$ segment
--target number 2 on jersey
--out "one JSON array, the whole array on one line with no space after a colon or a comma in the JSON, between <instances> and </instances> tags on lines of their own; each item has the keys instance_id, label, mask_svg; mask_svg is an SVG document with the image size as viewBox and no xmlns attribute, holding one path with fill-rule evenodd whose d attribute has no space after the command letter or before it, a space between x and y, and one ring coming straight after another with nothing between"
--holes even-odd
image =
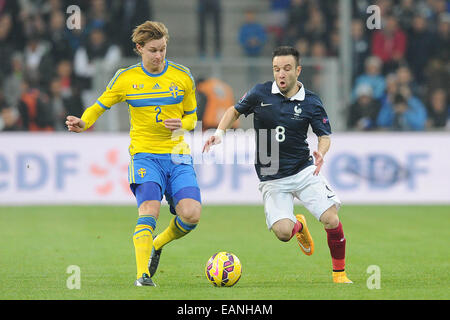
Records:
<instances>
[{"instance_id":1,"label":"number 2 on jersey","mask_svg":"<svg viewBox=\"0 0 450 320\"><path fill-rule=\"evenodd\" d=\"M155 106L155 111L158 111L156 115L156 120L157 124L158 122L162 122L163 121L158 118L158 117L160 114L162 110L161 107L157 106L156 108Z\"/></svg>"}]
</instances>

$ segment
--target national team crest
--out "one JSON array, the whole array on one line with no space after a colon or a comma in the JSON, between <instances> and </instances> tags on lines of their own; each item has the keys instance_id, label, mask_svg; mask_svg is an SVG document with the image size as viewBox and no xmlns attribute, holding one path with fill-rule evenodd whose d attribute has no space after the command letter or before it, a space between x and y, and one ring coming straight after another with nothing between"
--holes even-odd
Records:
<instances>
[{"instance_id":1,"label":"national team crest","mask_svg":"<svg viewBox=\"0 0 450 320\"><path fill-rule=\"evenodd\" d=\"M133 89L140 90L144 88L144 84L133 84L132 87Z\"/></svg>"},{"instance_id":2,"label":"national team crest","mask_svg":"<svg viewBox=\"0 0 450 320\"><path fill-rule=\"evenodd\" d=\"M142 179L144 177L146 173L146 169L145 168L141 168L137 171L139 175Z\"/></svg>"},{"instance_id":3,"label":"national team crest","mask_svg":"<svg viewBox=\"0 0 450 320\"><path fill-rule=\"evenodd\" d=\"M169 88L169 90L171 94L174 98L177 98L179 91L179 90L175 83L173 82L172 82Z\"/></svg>"},{"instance_id":4,"label":"national team crest","mask_svg":"<svg viewBox=\"0 0 450 320\"><path fill-rule=\"evenodd\" d=\"M292 119L295 120L301 120L300 114L302 113L302 109L298 103L296 106L295 104L294 110L294 114Z\"/></svg>"}]
</instances>

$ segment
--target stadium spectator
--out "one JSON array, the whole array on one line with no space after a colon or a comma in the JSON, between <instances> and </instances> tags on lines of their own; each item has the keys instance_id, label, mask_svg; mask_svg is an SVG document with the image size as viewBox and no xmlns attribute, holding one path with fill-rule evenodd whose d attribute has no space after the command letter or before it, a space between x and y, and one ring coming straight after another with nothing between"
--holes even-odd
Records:
<instances>
[{"instance_id":1,"label":"stadium spectator","mask_svg":"<svg viewBox=\"0 0 450 320\"><path fill-rule=\"evenodd\" d=\"M380 10L380 14L383 18L384 17L392 13L394 6L393 0L377 0L373 2L375 3L373 4L377 5ZM369 5L371 4L371 1L368 1Z\"/></svg>"},{"instance_id":2,"label":"stadium spectator","mask_svg":"<svg viewBox=\"0 0 450 320\"><path fill-rule=\"evenodd\" d=\"M211 28L208 28L208 21L211 21L213 24L214 33L213 31L214 39L214 53L216 58L219 58L221 56L222 46L222 15L221 0L198 0L198 33L199 49L199 53L201 57L205 57L207 52L206 45L207 30L211 30Z\"/></svg>"},{"instance_id":3,"label":"stadium spectator","mask_svg":"<svg viewBox=\"0 0 450 320\"><path fill-rule=\"evenodd\" d=\"M40 60L38 68L38 77L41 86L48 87L55 72L55 64L64 59L73 59L73 53L69 44L65 36L66 23L65 22L65 17L63 13L59 11L54 11L49 14L49 22L46 35L42 42L47 49Z\"/></svg>"},{"instance_id":4,"label":"stadium spectator","mask_svg":"<svg viewBox=\"0 0 450 320\"><path fill-rule=\"evenodd\" d=\"M203 123L203 131L211 128L216 128L220 120L225 112L227 108L234 104L234 95L233 90L230 85L219 79L215 78L208 78L198 84L197 91L203 93L206 97L206 105L203 117L201 118ZM238 124L234 124L234 128L238 128Z\"/></svg>"},{"instance_id":5,"label":"stadium spectator","mask_svg":"<svg viewBox=\"0 0 450 320\"><path fill-rule=\"evenodd\" d=\"M5 107L9 106L4 94L2 90L0 88L0 109L1 109Z\"/></svg>"},{"instance_id":6,"label":"stadium spectator","mask_svg":"<svg viewBox=\"0 0 450 320\"><path fill-rule=\"evenodd\" d=\"M72 28L70 29L66 28L65 31L65 37L67 40L71 48L73 54L88 40L90 31L86 24L86 16L82 10L80 13L80 28Z\"/></svg>"},{"instance_id":7,"label":"stadium spectator","mask_svg":"<svg viewBox=\"0 0 450 320\"><path fill-rule=\"evenodd\" d=\"M356 94L357 98L355 102L349 106L348 119L347 124L348 128L356 130L372 130L376 128L376 122L378 114L380 110L380 102L373 98L373 91L370 85L363 84L356 88Z\"/></svg>"},{"instance_id":8,"label":"stadium spectator","mask_svg":"<svg viewBox=\"0 0 450 320\"><path fill-rule=\"evenodd\" d=\"M12 16L17 17L19 16L20 8L20 6L19 1L2 1L0 4L0 16L7 13L7 14L11 14Z\"/></svg>"},{"instance_id":9,"label":"stadium spectator","mask_svg":"<svg viewBox=\"0 0 450 320\"><path fill-rule=\"evenodd\" d=\"M411 95L409 89L406 87L400 87L399 92L394 97L392 102L388 99L385 100L383 105L377 118L377 123L378 127L396 131L421 131L425 129L426 118L427 116L425 107L419 99Z\"/></svg>"},{"instance_id":10,"label":"stadium spectator","mask_svg":"<svg viewBox=\"0 0 450 320\"><path fill-rule=\"evenodd\" d=\"M439 18L437 27L437 31L435 43L439 45L433 46L434 50L433 55L432 53L432 58L441 60L442 62L447 63L450 61L450 13L445 13L447 14L442 14Z\"/></svg>"},{"instance_id":11,"label":"stadium spectator","mask_svg":"<svg viewBox=\"0 0 450 320\"><path fill-rule=\"evenodd\" d=\"M302 37L303 38L299 38L295 43L295 47L299 52L301 57L306 57L310 56L310 44L308 40L306 38Z\"/></svg>"},{"instance_id":12,"label":"stadium spectator","mask_svg":"<svg viewBox=\"0 0 450 320\"><path fill-rule=\"evenodd\" d=\"M356 88L363 84L367 84L372 88L373 94L374 99L380 100L384 94L385 86L386 86L384 77L381 74L382 66L382 62L377 56L371 56L366 59L365 64L365 73L358 76L355 81L354 88L352 95L353 102L356 98Z\"/></svg>"},{"instance_id":13,"label":"stadium spectator","mask_svg":"<svg viewBox=\"0 0 450 320\"><path fill-rule=\"evenodd\" d=\"M22 6L22 17L21 15L23 31L25 38L35 37L38 38L45 38L47 30L47 26L44 20L40 14L38 8L33 9L29 10L27 5Z\"/></svg>"},{"instance_id":14,"label":"stadium spectator","mask_svg":"<svg viewBox=\"0 0 450 320\"><path fill-rule=\"evenodd\" d=\"M50 53L51 58L53 63L58 62L63 59L72 58L73 54L72 50L66 37L66 22L64 14L60 11L54 11L49 15L49 20L47 38L51 46Z\"/></svg>"},{"instance_id":15,"label":"stadium spectator","mask_svg":"<svg viewBox=\"0 0 450 320\"><path fill-rule=\"evenodd\" d=\"M410 69L407 65L403 64L399 66L395 72L397 81L399 87L408 87L411 91L414 96L417 96L422 99L424 95L423 96L423 91L420 86L419 86L415 80L413 75Z\"/></svg>"},{"instance_id":16,"label":"stadium spectator","mask_svg":"<svg viewBox=\"0 0 450 320\"><path fill-rule=\"evenodd\" d=\"M80 118L84 111L83 107L83 103L80 97L76 95L72 95L64 97L61 85L61 82L59 78L55 78L50 82L49 95L49 99L48 103L50 107L51 112L54 116L54 129L57 131L65 131L66 129L65 123L67 115L73 115Z\"/></svg>"},{"instance_id":17,"label":"stadium spectator","mask_svg":"<svg viewBox=\"0 0 450 320\"><path fill-rule=\"evenodd\" d=\"M0 16L0 61L3 61L0 64L0 85L4 81L6 77L10 72L10 64L8 63L11 59L11 57L16 48L12 40L13 36L12 35L12 18L10 14L6 13Z\"/></svg>"},{"instance_id":18,"label":"stadium spectator","mask_svg":"<svg viewBox=\"0 0 450 320\"><path fill-rule=\"evenodd\" d=\"M450 81L450 73L447 69L448 62L445 62L439 59L431 59L427 67L424 71L426 78L427 90L429 91L435 88L442 87L440 86L445 85L448 89Z\"/></svg>"},{"instance_id":19,"label":"stadium spectator","mask_svg":"<svg viewBox=\"0 0 450 320\"><path fill-rule=\"evenodd\" d=\"M434 49L434 44L436 40L433 35L428 29L426 18L420 15L416 15L413 20L412 24L412 28L409 33L408 42L408 46L406 54L406 60L410 67L416 81L421 84L425 81L423 71Z\"/></svg>"},{"instance_id":20,"label":"stadium spectator","mask_svg":"<svg viewBox=\"0 0 450 320\"><path fill-rule=\"evenodd\" d=\"M73 66L72 61L68 59L63 59L65 60L60 61L56 67L56 73L55 77L57 77L60 83L62 95L66 98L77 94L82 88L80 82L73 72Z\"/></svg>"},{"instance_id":21,"label":"stadium spectator","mask_svg":"<svg viewBox=\"0 0 450 320\"><path fill-rule=\"evenodd\" d=\"M48 0L43 3L40 9L40 12L42 16L44 21L48 24L50 24L51 18L52 20L51 16L56 13L62 13L66 11L66 7L65 6L66 4L64 0Z\"/></svg>"},{"instance_id":22,"label":"stadium spectator","mask_svg":"<svg viewBox=\"0 0 450 320\"><path fill-rule=\"evenodd\" d=\"M90 30L99 29L103 29L109 34L112 28L112 23L111 10L107 8L105 0L89 0L89 6L87 16L87 28ZM113 22L116 23L118 22Z\"/></svg>"},{"instance_id":23,"label":"stadium spectator","mask_svg":"<svg viewBox=\"0 0 450 320\"><path fill-rule=\"evenodd\" d=\"M450 124L450 106L448 102L448 97L446 91L442 88L438 88L433 91L429 99L428 110L427 129L439 129L448 128Z\"/></svg>"},{"instance_id":24,"label":"stadium spectator","mask_svg":"<svg viewBox=\"0 0 450 320\"><path fill-rule=\"evenodd\" d=\"M326 44L322 41L316 41L311 44L310 57L314 59L312 67L316 72L309 74L310 80L310 89L316 92L320 92L323 85L324 84L323 79L323 66L319 60L327 57L327 49Z\"/></svg>"},{"instance_id":25,"label":"stadium spectator","mask_svg":"<svg viewBox=\"0 0 450 320\"><path fill-rule=\"evenodd\" d=\"M356 80L356 77L364 72L364 64L367 58L370 54L370 43L368 38L365 32L365 26L362 19L353 19L351 27L352 47L352 60L353 64L352 73L352 81Z\"/></svg>"},{"instance_id":26,"label":"stadium spectator","mask_svg":"<svg viewBox=\"0 0 450 320\"><path fill-rule=\"evenodd\" d=\"M319 41L314 41L311 46L311 57L316 58L323 58L327 57L327 47L324 41L323 41L317 40Z\"/></svg>"},{"instance_id":27,"label":"stadium spectator","mask_svg":"<svg viewBox=\"0 0 450 320\"><path fill-rule=\"evenodd\" d=\"M79 78L82 83L84 105L90 105L95 99L96 93L92 92L92 79L96 72L113 70L117 65L120 60L121 56L120 48L116 45L109 43L102 29L93 29L89 36L89 42L77 50L74 57L74 69L75 75Z\"/></svg>"},{"instance_id":28,"label":"stadium spectator","mask_svg":"<svg viewBox=\"0 0 450 320\"><path fill-rule=\"evenodd\" d=\"M397 18L399 25L401 29L407 31L411 29L413 20L415 15L417 15L416 8L414 1L415 0L401 0L399 4L393 8L393 15Z\"/></svg>"},{"instance_id":29,"label":"stadium spectator","mask_svg":"<svg viewBox=\"0 0 450 320\"><path fill-rule=\"evenodd\" d=\"M247 10L245 14L245 19L243 25L240 27L238 36L239 42L243 51L247 57L259 57L262 53L265 45L267 41L267 34L263 25L256 21L255 12L251 10ZM248 83L254 83L258 81L260 72L260 68L256 67L252 64L249 64L247 72L248 76Z\"/></svg>"},{"instance_id":30,"label":"stadium spectator","mask_svg":"<svg viewBox=\"0 0 450 320\"><path fill-rule=\"evenodd\" d=\"M39 70L43 58L48 52L49 48L40 36L36 35L32 35L27 39L26 46L24 52L24 59L25 67L27 75L35 81L39 80L41 75Z\"/></svg>"},{"instance_id":31,"label":"stadium spectator","mask_svg":"<svg viewBox=\"0 0 450 320\"><path fill-rule=\"evenodd\" d=\"M383 73L386 74L396 69L400 62L404 59L406 50L407 41L406 34L398 27L398 23L395 17L390 15L383 18L384 24L381 30L374 31L371 44L372 50L372 54L380 58L383 63Z\"/></svg>"},{"instance_id":32,"label":"stadium spectator","mask_svg":"<svg viewBox=\"0 0 450 320\"><path fill-rule=\"evenodd\" d=\"M449 8L448 1L444 0L433 0L435 1L431 1L430 5L432 9L432 15L430 18L436 21L437 20L438 20L441 15L449 12Z\"/></svg>"},{"instance_id":33,"label":"stadium spectator","mask_svg":"<svg viewBox=\"0 0 450 320\"><path fill-rule=\"evenodd\" d=\"M356 1L352 1L351 0L353 17L359 19L366 19L367 17L367 9L370 4L368 0L354 0Z\"/></svg>"},{"instance_id":34,"label":"stadium spectator","mask_svg":"<svg viewBox=\"0 0 450 320\"><path fill-rule=\"evenodd\" d=\"M0 109L1 116L0 121L0 125L1 131L5 132L10 131L19 131L22 129L19 124L19 120L18 115L15 109L11 107L4 107Z\"/></svg>"},{"instance_id":35,"label":"stadium spectator","mask_svg":"<svg viewBox=\"0 0 450 320\"><path fill-rule=\"evenodd\" d=\"M136 25L139 25L147 20L151 20L152 15L152 8L149 1L135 0L125 0L116 2L118 4L113 13L114 18L113 19L114 23L112 26L115 35L117 35L117 44L120 45L123 55L127 57L134 57L133 45L129 35L130 35Z\"/></svg>"},{"instance_id":36,"label":"stadium spectator","mask_svg":"<svg viewBox=\"0 0 450 320\"><path fill-rule=\"evenodd\" d=\"M267 21L267 31L273 38L276 45L278 45L282 43L284 39L285 30L288 19L288 12L290 9L291 4L291 0L269 0L270 4L270 14Z\"/></svg>"},{"instance_id":37,"label":"stadium spectator","mask_svg":"<svg viewBox=\"0 0 450 320\"><path fill-rule=\"evenodd\" d=\"M22 87L22 82L24 78L24 72L25 74L23 56L20 52L15 52L10 60L11 70L10 74L6 78L3 84L3 91L9 93L5 98L9 106L16 108L20 99Z\"/></svg>"},{"instance_id":38,"label":"stadium spectator","mask_svg":"<svg viewBox=\"0 0 450 320\"><path fill-rule=\"evenodd\" d=\"M267 41L267 35L264 26L260 23L256 21L255 12L252 10L247 10L245 13L245 19L243 24L239 30L239 42L246 56L251 57L256 57L260 56L262 52Z\"/></svg>"},{"instance_id":39,"label":"stadium spectator","mask_svg":"<svg viewBox=\"0 0 450 320\"><path fill-rule=\"evenodd\" d=\"M328 33L328 42L327 55L332 57L334 56L335 57L339 56L340 46L340 35L338 30L333 30Z\"/></svg>"},{"instance_id":40,"label":"stadium spectator","mask_svg":"<svg viewBox=\"0 0 450 320\"><path fill-rule=\"evenodd\" d=\"M54 116L48 103L48 97L37 88L31 79L25 79L22 83L22 92L18 107L19 113L20 113L21 125L25 131L53 131Z\"/></svg>"},{"instance_id":41,"label":"stadium spectator","mask_svg":"<svg viewBox=\"0 0 450 320\"><path fill-rule=\"evenodd\" d=\"M292 0L291 5L288 11L288 15L286 28L285 32L286 42L289 43L295 43L297 39L305 37L304 31L304 24L307 19L308 15L308 10L309 2L306 0Z\"/></svg>"},{"instance_id":42,"label":"stadium spectator","mask_svg":"<svg viewBox=\"0 0 450 320\"><path fill-rule=\"evenodd\" d=\"M310 6L308 13L308 17L304 25L304 35L312 42L323 41L327 42L327 22L325 19L324 15L318 6Z\"/></svg>"},{"instance_id":43,"label":"stadium spectator","mask_svg":"<svg viewBox=\"0 0 450 320\"><path fill-rule=\"evenodd\" d=\"M397 77L395 73L390 73L385 77L386 88L381 99L381 105L382 105L387 102L385 101L387 100L390 102L392 102L395 96L398 92L398 86Z\"/></svg>"}]
</instances>

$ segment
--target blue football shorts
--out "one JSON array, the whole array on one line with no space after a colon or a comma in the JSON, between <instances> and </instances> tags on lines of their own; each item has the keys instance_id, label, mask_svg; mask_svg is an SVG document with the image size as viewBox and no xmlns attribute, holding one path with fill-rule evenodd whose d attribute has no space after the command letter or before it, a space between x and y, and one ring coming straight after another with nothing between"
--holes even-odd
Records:
<instances>
[{"instance_id":1,"label":"blue football shorts","mask_svg":"<svg viewBox=\"0 0 450 320\"><path fill-rule=\"evenodd\" d=\"M156 154L146 153L139 153L132 156L129 166L129 176L130 188L136 198L138 207L145 201L152 200L162 201L163 194L170 206L171 213L176 214L175 208L179 201L186 198L194 199L201 203L200 189L198 185L193 165L192 157L188 155Z\"/></svg>"}]
</instances>

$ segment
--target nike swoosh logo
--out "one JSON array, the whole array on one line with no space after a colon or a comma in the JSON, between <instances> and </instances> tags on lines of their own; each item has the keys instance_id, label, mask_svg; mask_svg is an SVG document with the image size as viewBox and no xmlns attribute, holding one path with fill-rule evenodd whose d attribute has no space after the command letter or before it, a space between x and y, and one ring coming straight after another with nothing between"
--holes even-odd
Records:
<instances>
[{"instance_id":1,"label":"nike swoosh logo","mask_svg":"<svg viewBox=\"0 0 450 320\"><path fill-rule=\"evenodd\" d=\"M327 198L329 199L335 196L335 195L328 196L327 194Z\"/></svg>"},{"instance_id":2,"label":"nike swoosh logo","mask_svg":"<svg viewBox=\"0 0 450 320\"><path fill-rule=\"evenodd\" d=\"M303 250L308 253L311 251L311 246L310 248L306 248L300 243L302 242L298 242L298 243Z\"/></svg>"},{"instance_id":3,"label":"nike swoosh logo","mask_svg":"<svg viewBox=\"0 0 450 320\"><path fill-rule=\"evenodd\" d=\"M261 103L261 107L269 106L273 104L264 104L262 101Z\"/></svg>"},{"instance_id":4,"label":"nike swoosh logo","mask_svg":"<svg viewBox=\"0 0 450 320\"><path fill-rule=\"evenodd\" d=\"M218 262L219 264L218 260L220 259L216 258L216 262L215 264L216 270L213 274L216 276L218 276L219 272L219 269Z\"/></svg>"}]
</instances>

